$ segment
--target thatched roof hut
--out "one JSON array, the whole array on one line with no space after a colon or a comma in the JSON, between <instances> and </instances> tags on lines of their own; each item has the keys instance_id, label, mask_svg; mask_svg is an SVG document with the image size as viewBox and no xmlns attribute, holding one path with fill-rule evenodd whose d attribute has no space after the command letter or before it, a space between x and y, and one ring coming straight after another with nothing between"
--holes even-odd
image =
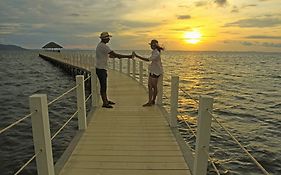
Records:
<instances>
[{"instance_id":1,"label":"thatched roof hut","mask_svg":"<svg viewBox=\"0 0 281 175\"><path fill-rule=\"evenodd\" d=\"M58 44L54 42L50 42L41 48L44 48L42 49L53 50L54 51L55 50L59 51L59 49L64 48Z\"/></svg>"}]
</instances>

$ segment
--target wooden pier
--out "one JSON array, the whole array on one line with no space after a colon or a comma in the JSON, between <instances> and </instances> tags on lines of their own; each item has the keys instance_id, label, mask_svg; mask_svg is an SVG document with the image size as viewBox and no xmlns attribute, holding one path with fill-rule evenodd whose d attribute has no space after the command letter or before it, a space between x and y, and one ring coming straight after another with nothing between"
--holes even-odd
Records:
<instances>
[{"instance_id":1,"label":"wooden pier","mask_svg":"<svg viewBox=\"0 0 281 175\"><path fill-rule=\"evenodd\" d=\"M146 102L147 98L147 94L144 88L135 81L125 75L115 71L109 71L109 85L108 92L110 99L116 102L113 109L107 109L99 107L93 114L92 120L88 123L88 127L81 138L74 151L65 165L60 174L63 175L74 175L78 174L89 175L165 175L171 174L182 175L186 175L190 174L189 169L185 162L176 140L172 133L165 117L157 105L150 107L142 107L142 104Z\"/></svg>"}]
</instances>

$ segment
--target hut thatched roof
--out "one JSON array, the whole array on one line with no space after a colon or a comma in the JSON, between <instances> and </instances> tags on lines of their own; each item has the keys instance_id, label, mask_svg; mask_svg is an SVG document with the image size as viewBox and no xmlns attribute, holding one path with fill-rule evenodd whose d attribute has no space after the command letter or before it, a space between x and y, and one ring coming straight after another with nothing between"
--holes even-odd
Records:
<instances>
[{"instance_id":1,"label":"hut thatched roof","mask_svg":"<svg viewBox=\"0 0 281 175\"><path fill-rule=\"evenodd\" d=\"M49 42L49 43L42 47L43 48L63 48L63 47L53 42Z\"/></svg>"}]
</instances>

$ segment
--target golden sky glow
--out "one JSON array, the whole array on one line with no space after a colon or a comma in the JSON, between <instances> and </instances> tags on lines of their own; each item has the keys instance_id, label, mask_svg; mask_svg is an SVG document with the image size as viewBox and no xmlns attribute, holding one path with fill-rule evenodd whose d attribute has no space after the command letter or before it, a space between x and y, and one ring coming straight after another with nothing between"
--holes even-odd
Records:
<instances>
[{"instance_id":1,"label":"golden sky glow","mask_svg":"<svg viewBox=\"0 0 281 175\"><path fill-rule=\"evenodd\" d=\"M186 42L192 44L196 44L200 42L201 40L202 35L199 31L195 31L196 30L192 31L188 31L184 33L184 38Z\"/></svg>"},{"instance_id":2,"label":"golden sky glow","mask_svg":"<svg viewBox=\"0 0 281 175\"><path fill-rule=\"evenodd\" d=\"M55 41L67 48L94 49L99 40L98 35L103 31L109 31L113 36L110 43L113 49L124 49L128 50L141 49L149 49L148 42L152 39L158 39L160 43L164 45L167 50L204 50L227 51L281 51L281 14L280 10L281 4L281 0L172 0L133 0L107 0L103 1L97 0L79 0L57 1L53 0L45 1L22 0L22 4L14 1L0 1L0 43L5 44L14 44L29 48L38 48L50 41Z\"/></svg>"}]
</instances>

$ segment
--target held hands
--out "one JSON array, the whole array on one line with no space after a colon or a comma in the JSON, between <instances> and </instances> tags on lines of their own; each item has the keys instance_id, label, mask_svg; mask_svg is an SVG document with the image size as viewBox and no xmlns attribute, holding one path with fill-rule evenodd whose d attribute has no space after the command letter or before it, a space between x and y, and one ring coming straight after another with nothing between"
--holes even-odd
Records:
<instances>
[{"instance_id":1,"label":"held hands","mask_svg":"<svg viewBox=\"0 0 281 175\"><path fill-rule=\"evenodd\" d=\"M138 57L136 53L135 52L134 50L132 53L132 57L133 55L132 59L133 58Z\"/></svg>"},{"instance_id":2,"label":"held hands","mask_svg":"<svg viewBox=\"0 0 281 175\"><path fill-rule=\"evenodd\" d=\"M131 54L129 57L129 59L134 59L135 58L135 54L133 50Z\"/></svg>"}]
</instances>

